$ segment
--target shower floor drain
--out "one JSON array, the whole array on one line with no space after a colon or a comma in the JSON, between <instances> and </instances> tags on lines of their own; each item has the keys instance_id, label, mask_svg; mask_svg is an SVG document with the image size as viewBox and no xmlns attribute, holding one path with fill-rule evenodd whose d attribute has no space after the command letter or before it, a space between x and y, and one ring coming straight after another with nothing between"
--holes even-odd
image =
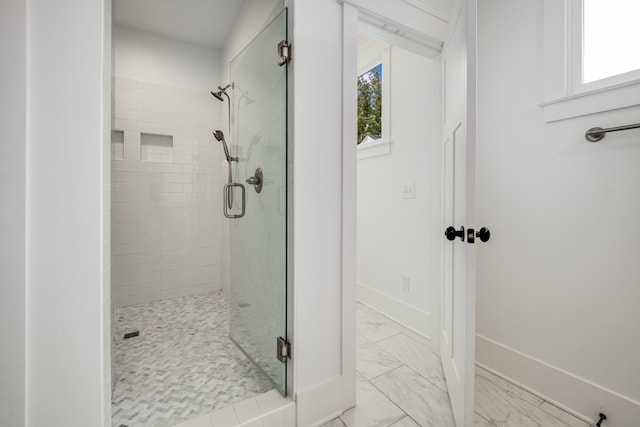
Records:
<instances>
[{"instance_id":1,"label":"shower floor drain","mask_svg":"<svg viewBox=\"0 0 640 427\"><path fill-rule=\"evenodd\" d=\"M124 335L124 339L127 339L139 336L140 332L138 331L132 331L134 332L125 333ZM127 427L126 425L125 427Z\"/></svg>"}]
</instances>

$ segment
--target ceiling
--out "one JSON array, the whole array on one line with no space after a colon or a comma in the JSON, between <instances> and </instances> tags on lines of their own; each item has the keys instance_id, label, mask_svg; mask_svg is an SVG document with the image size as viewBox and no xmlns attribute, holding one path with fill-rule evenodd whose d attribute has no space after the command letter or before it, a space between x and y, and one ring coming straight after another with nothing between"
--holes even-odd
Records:
<instances>
[{"instance_id":1,"label":"ceiling","mask_svg":"<svg viewBox=\"0 0 640 427\"><path fill-rule=\"evenodd\" d=\"M450 13L454 0L400 0L417 8L431 13L435 13L441 17L447 17Z\"/></svg>"},{"instance_id":2,"label":"ceiling","mask_svg":"<svg viewBox=\"0 0 640 427\"><path fill-rule=\"evenodd\" d=\"M245 0L114 0L114 24L137 29L216 49L222 49Z\"/></svg>"}]
</instances>

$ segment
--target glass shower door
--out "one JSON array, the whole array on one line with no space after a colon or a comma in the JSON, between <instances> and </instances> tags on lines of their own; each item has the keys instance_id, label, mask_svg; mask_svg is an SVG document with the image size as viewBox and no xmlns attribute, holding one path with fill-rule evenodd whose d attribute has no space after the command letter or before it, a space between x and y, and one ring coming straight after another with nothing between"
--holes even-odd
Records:
<instances>
[{"instance_id":1,"label":"glass shower door","mask_svg":"<svg viewBox=\"0 0 640 427\"><path fill-rule=\"evenodd\" d=\"M232 143L239 159L234 166L234 181L246 186L245 213L243 217L230 220L230 336L250 359L267 374L281 392L286 395L286 364L278 360L276 350L278 336L287 338L286 323L287 302L286 281L286 222L287 110L287 65L278 66L278 44L287 38L287 18L285 9L230 63L230 78L234 84L232 108ZM234 204L242 203L241 191L233 194Z\"/></svg>"}]
</instances>

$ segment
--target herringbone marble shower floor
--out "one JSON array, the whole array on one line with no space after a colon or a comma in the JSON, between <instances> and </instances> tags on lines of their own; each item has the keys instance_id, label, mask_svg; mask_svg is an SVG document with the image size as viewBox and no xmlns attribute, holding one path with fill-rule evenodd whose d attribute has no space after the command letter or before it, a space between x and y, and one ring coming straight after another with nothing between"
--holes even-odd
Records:
<instances>
[{"instance_id":1,"label":"herringbone marble shower floor","mask_svg":"<svg viewBox=\"0 0 640 427\"><path fill-rule=\"evenodd\" d=\"M116 314L117 322L115 326L117 334L115 366L116 383L112 398L112 412L113 426L173 426L194 417L214 411L265 392L273 388L270 382L243 354L229 338L228 305L223 293L208 293L151 303L118 308ZM140 336L123 340L123 334L139 329Z\"/></svg>"}]
</instances>

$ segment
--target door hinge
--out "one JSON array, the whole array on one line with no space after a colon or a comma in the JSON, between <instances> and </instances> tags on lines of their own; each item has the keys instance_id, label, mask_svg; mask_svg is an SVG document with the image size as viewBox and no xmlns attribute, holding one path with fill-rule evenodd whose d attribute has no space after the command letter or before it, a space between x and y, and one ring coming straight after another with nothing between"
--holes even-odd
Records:
<instances>
[{"instance_id":1,"label":"door hinge","mask_svg":"<svg viewBox=\"0 0 640 427\"><path fill-rule=\"evenodd\" d=\"M291 347L290 343L282 337L277 337L277 357L279 361L283 363L287 363L287 360L290 359Z\"/></svg>"},{"instance_id":2,"label":"door hinge","mask_svg":"<svg viewBox=\"0 0 640 427\"><path fill-rule=\"evenodd\" d=\"M282 40L278 45L278 58L277 62L280 67L290 62L291 58L291 46L286 40Z\"/></svg>"}]
</instances>

